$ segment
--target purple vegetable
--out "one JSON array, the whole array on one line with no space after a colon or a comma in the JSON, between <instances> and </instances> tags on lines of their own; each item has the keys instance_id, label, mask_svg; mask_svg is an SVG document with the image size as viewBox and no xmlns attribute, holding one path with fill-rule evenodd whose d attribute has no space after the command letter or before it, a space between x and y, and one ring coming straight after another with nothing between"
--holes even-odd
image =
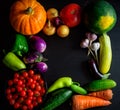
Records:
<instances>
[{"instance_id":1,"label":"purple vegetable","mask_svg":"<svg viewBox=\"0 0 120 110\"><path fill-rule=\"evenodd\" d=\"M110 73L106 74L103 75L103 74L99 72L95 61L94 59L89 59L88 63L89 65L90 70L93 75L94 76L98 79L107 79L109 77Z\"/></svg>"},{"instance_id":2,"label":"purple vegetable","mask_svg":"<svg viewBox=\"0 0 120 110\"><path fill-rule=\"evenodd\" d=\"M48 68L47 64L44 62L37 62L39 63L35 63L33 67L35 69L42 73L43 73L47 72Z\"/></svg>"},{"instance_id":3,"label":"purple vegetable","mask_svg":"<svg viewBox=\"0 0 120 110\"><path fill-rule=\"evenodd\" d=\"M46 47L46 43L43 38L42 38L38 36L32 36L30 39L30 45L33 50L34 48L34 50L39 52L42 53L45 51L47 46Z\"/></svg>"},{"instance_id":4,"label":"purple vegetable","mask_svg":"<svg viewBox=\"0 0 120 110\"><path fill-rule=\"evenodd\" d=\"M33 52L30 52L25 56L23 58L24 63L27 64L31 63L40 62L44 60L46 58L43 58L43 55L39 52L35 51L31 51Z\"/></svg>"},{"instance_id":5,"label":"purple vegetable","mask_svg":"<svg viewBox=\"0 0 120 110\"><path fill-rule=\"evenodd\" d=\"M61 26L59 25L63 24L62 19L61 21L60 17L55 17L52 21L53 25L56 27Z\"/></svg>"}]
</instances>

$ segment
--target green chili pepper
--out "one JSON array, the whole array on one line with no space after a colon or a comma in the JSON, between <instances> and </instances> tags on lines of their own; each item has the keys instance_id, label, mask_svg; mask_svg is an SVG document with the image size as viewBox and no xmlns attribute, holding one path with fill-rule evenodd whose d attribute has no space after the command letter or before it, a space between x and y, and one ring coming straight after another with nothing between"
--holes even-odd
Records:
<instances>
[{"instance_id":1,"label":"green chili pepper","mask_svg":"<svg viewBox=\"0 0 120 110\"><path fill-rule=\"evenodd\" d=\"M2 60L5 65L9 68L15 71L22 70L20 69L25 69L26 67L26 66L16 55L12 52L8 52L3 59L4 60Z\"/></svg>"},{"instance_id":2,"label":"green chili pepper","mask_svg":"<svg viewBox=\"0 0 120 110\"><path fill-rule=\"evenodd\" d=\"M72 83L72 78L68 77L62 77L58 79L48 88L47 94L48 93L49 93L56 90L60 88L69 87L71 86L73 82Z\"/></svg>"},{"instance_id":3,"label":"green chili pepper","mask_svg":"<svg viewBox=\"0 0 120 110\"><path fill-rule=\"evenodd\" d=\"M16 34L16 38L15 42L13 46L12 53L13 51L16 55L21 56L26 53L28 52L28 45L27 40L25 36L21 34Z\"/></svg>"},{"instance_id":4,"label":"green chili pepper","mask_svg":"<svg viewBox=\"0 0 120 110\"><path fill-rule=\"evenodd\" d=\"M82 95L87 94L87 91L83 88L78 85L77 85L73 83L70 87L72 90L73 91L76 93L80 94L84 94Z\"/></svg>"}]
</instances>

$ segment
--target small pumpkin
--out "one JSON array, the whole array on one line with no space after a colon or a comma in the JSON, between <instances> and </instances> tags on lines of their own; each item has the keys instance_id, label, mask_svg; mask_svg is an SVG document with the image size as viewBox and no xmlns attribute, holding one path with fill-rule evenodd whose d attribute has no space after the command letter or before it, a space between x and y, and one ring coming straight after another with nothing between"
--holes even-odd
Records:
<instances>
[{"instance_id":1,"label":"small pumpkin","mask_svg":"<svg viewBox=\"0 0 120 110\"><path fill-rule=\"evenodd\" d=\"M41 31L44 26L46 22L46 11L44 7L40 3L35 0L19 0L15 2L14 2L12 6L11 5L10 14L10 22L12 26L16 31L25 35L32 35L37 33Z\"/></svg>"}]
</instances>

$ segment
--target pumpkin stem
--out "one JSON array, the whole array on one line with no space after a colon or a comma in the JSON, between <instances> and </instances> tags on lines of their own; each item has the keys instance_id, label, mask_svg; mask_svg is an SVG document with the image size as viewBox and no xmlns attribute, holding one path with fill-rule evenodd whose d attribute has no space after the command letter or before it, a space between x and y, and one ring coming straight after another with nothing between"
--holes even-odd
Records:
<instances>
[{"instance_id":1,"label":"pumpkin stem","mask_svg":"<svg viewBox=\"0 0 120 110\"><path fill-rule=\"evenodd\" d=\"M26 14L33 14L33 9L30 7L28 7L25 11Z\"/></svg>"}]
</instances>

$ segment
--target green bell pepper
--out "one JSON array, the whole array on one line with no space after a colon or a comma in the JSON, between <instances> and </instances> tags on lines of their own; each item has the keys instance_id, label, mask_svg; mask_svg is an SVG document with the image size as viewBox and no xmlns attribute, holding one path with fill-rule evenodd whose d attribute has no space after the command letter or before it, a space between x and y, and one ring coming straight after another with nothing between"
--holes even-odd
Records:
<instances>
[{"instance_id":1,"label":"green bell pepper","mask_svg":"<svg viewBox=\"0 0 120 110\"><path fill-rule=\"evenodd\" d=\"M22 69L26 69L26 65L21 61L23 60L21 60L12 52L8 52L3 59L4 60L2 60L5 65L9 68L15 71L18 71Z\"/></svg>"},{"instance_id":2,"label":"green bell pepper","mask_svg":"<svg viewBox=\"0 0 120 110\"><path fill-rule=\"evenodd\" d=\"M22 57L23 55L24 54L28 52L28 45L27 40L25 36L21 34L16 34L16 37L15 42L13 46L12 51L13 52L17 55Z\"/></svg>"}]
</instances>

